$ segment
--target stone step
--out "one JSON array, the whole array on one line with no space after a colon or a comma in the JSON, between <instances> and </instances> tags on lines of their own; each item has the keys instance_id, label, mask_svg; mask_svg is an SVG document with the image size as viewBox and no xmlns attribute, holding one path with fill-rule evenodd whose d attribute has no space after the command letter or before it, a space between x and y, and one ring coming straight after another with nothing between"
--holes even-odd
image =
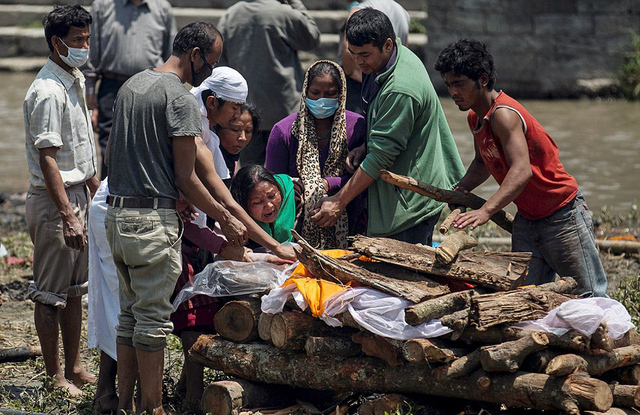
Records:
<instances>
[{"instance_id":1,"label":"stone step","mask_svg":"<svg viewBox=\"0 0 640 415\"><path fill-rule=\"evenodd\" d=\"M15 5L0 4L0 27L5 26L41 27L42 18L53 8L49 5L27 5L23 4ZM209 9L190 7L175 7L174 12L178 28L197 20L204 20L216 24L225 11L224 9ZM310 13L316 21L321 32L324 33L337 33L349 13L345 10L311 10ZM427 12L421 11L410 11L411 18L423 25L426 25L427 16Z\"/></svg>"},{"instance_id":2,"label":"stone step","mask_svg":"<svg viewBox=\"0 0 640 415\"><path fill-rule=\"evenodd\" d=\"M206 8L213 8L224 9L236 3L238 0L168 0L173 7ZM346 0L302 0L306 7L311 10L344 10L350 2ZM51 0L0 0L0 4L13 5L39 5L46 6L51 4ZM395 0L408 10L426 10L426 0ZM76 0L75 2L84 6L90 6L93 0Z\"/></svg>"},{"instance_id":3,"label":"stone step","mask_svg":"<svg viewBox=\"0 0 640 415\"><path fill-rule=\"evenodd\" d=\"M21 68L31 69L39 67L49 53L48 47L44 39L43 29L10 27L0 27L0 64L0 70L17 70ZM320 46L312 51L299 53L301 60L309 63L319 59L336 59L340 38L338 34L328 33L321 35L321 41ZM426 57L427 35L411 33L409 37L410 48L424 61ZM30 68L28 62L32 62Z\"/></svg>"}]
</instances>

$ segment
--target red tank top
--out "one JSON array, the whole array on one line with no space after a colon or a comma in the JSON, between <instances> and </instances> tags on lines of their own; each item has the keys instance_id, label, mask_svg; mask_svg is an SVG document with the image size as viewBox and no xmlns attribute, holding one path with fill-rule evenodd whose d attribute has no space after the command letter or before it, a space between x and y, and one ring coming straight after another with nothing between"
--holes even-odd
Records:
<instances>
[{"instance_id":1,"label":"red tank top","mask_svg":"<svg viewBox=\"0 0 640 415\"><path fill-rule=\"evenodd\" d=\"M515 100L501 91L480 126L478 126L478 115L471 109L468 114L468 121L476 141L481 156L488 170L498 183L502 183L509 169L501 142L494 135L491 125L491 118L497 109L506 108L515 112L521 119L528 148L532 174L531 179L519 196L515 198L514 202L518 208L518 213L530 220L535 220L547 217L571 201L577 195L578 187L574 178L566 172L558 156L558 148L553 140L536 120Z\"/></svg>"}]
</instances>

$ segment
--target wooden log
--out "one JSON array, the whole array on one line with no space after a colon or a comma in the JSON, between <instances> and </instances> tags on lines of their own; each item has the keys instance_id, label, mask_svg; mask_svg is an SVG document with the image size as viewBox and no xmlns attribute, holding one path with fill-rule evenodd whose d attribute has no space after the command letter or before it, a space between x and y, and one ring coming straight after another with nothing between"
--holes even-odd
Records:
<instances>
[{"instance_id":1,"label":"wooden log","mask_svg":"<svg viewBox=\"0 0 640 415\"><path fill-rule=\"evenodd\" d=\"M582 415L638 415L638 410L635 408L626 408L612 407L608 410L603 412L595 411L584 411Z\"/></svg>"},{"instance_id":2,"label":"wooden log","mask_svg":"<svg viewBox=\"0 0 640 415\"><path fill-rule=\"evenodd\" d=\"M470 249L478 245L477 240L463 231L455 232L444 239L441 244L436 247L436 260L442 264L451 264L453 261L462 250Z\"/></svg>"},{"instance_id":3,"label":"wooden log","mask_svg":"<svg viewBox=\"0 0 640 415\"><path fill-rule=\"evenodd\" d=\"M555 349L551 349L547 348L533 353L528 356L527 357L520 366L521 370L528 372L537 373L544 373L550 361L557 356L563 352Z\"/></svg>"},{"instance_id":4,"label":"wooden log","mask_svg":"<svg viewBox=\"0 0 640 415\"><path fill-rule=\"evenodd\" d=\"M345 336L351 332L344 329L329 326L321 320L296 310L275 314L272 318L270 329L270 333L271 341L276 347L294 350L304 350L306 341L309 336Z\"/></svg>"},{"instance_id":5,"label":"wooden log","mask_svg":"<svg viewBox=\"0 0 640 415\"><path fill-rule=\"evenodd\" d=\"M358 235L353 238L352 246L355 251L377 260L431 275L436 275L470 283L500 291L515 289L524 280L531 254L519 252L511 253L476 252L462 253L450 264L441 264L436 259L436 249L428 246L412 244L387 238L374 238Z\"/></svg>"},{"instance_id":6,"label":"wooden log","mask_svg":"<svg viewBox=\"0 0 640 415\"><path fill-rule=\"evenodd\" d=\"M485 346L481 348L481 363L484 370L488 372L513 372L517 371L524 360L528 355L547 347L549 342L548 337L543 333L533 332L529 335L520 339L492 346Z\"/></svg>"},{"instance_id":7,"label":"wooden log","mask_svg":"<svg viewBox=\"0 0 640 415\"><path fill-rule=\"evenodd\" d=\"M534 287L530 287L503 293L494 293L475 296L471 299L470 315L469 322L481 329L501 324L518 322L538 319L546 316L548 312L574 297L557 292L565 290L572 290L578 285L573 278L565 278L556 282Z\"/></svg>"},{"instance_id":8,"label":"wooden log","mask_svg":"<svg viewBox=\"0 0 640 415\"><path fill-rule=\"evenodd\" d=\"M364 331L353 334L351 338L357 344L361 345L362 352L366 354L367 356L376 357L385 361L390 366L400 366L403 364L402 357L402 343L396 340L384 338L381 336Z\"/></svg>"},{"instance_id":9,"label":"wooden log","mask_svg":"<svg viewBox=\"0 0 640 415\"><path fill-rule=\"evenodd\" d=\"M377 289L386 293L404 298L415 303L440 295L443 290L439 287L435 287L419 275L415 275L410 279L403 280L372 272L346 261L340 261L325 255L316 250L312 247L294 231L291 232L299 245L294 248L300 261L312 275L318 278L345 283L356 281L361 284Z\"/></svg>"},{"instance_id":10,"label":"wooden log","mask_svg":"<svg viewBox=\"0 0 640 415\"><path fill-rule=\"evenodd\" d=\"M477 370L481 367L481 349L476 349L470 353L450 363L449 365L436 368L436 377L439 379L445 379L450 378L452 379L467 376Z\"/></svg>"},{"instance_id":11,"label":"wooden log","mask_svg":"<svg viewBox=\"0 0 640 415\"><path fill-rule=\"evenodd\" d=\"M310 356L356 356L362 353L362 348L351 340L347 338L325 337L320 337L312 336L307 338L305 345L306 354Z\"/></svg>"},{"instance_id":12,"label":"wooden log","mask_svg":"<svg viewBox=\"0 0 640 415\"><path fill-rule=\"evenodd\" d=\"M42 356L42 351L40 346L24 346L20 347L0 349L0 363L11 362L21 362L38 357L38 356Z\"/></svg>"},{"instance_id":13,"label":"wooden log","mask_svg":"<svg viewBox=\"0 0 640 415\"><path fill-rule=\"evenodd\" d=\"M636 364L637 365L626 366L611 370L604 373L598 377L608 383L616 383L628 385L640 385L640 365Z\"/></svg>"},{"instance_id":14,"label":"wooden log","mask_svg":"<svg viewBox=\"0 0 640 415\"><path fill-rule=\"evenodd\" d=\"M402 347L402 352L404 359L411 363L420 363L424 362L435 363L447 363L458 359L466 355L468 351L464 349L448 347L445 343L437 339L414 339L406 341Z\"/></svg>"},{"instance_id":15,"label":"wooden log","mask_svg":"<svg viewBox=\"0 0 640 415\"><path fill-rule=\"evenodd\" d=\"M640 407L640 391L637 385L609 384L610 388L612 392L613 398L613 405L616 407L628 407L626 408L636 407L634 408Z\"/></svg>"},{"instance_id":16,"label":"wooden log","mask_svg":"<svg viewBox=\"0 0 640 415\"><path fill-rule=\"evenodd\" d=\"M237 342L246 342L258 339L258 321L261 313L260 306L260 300L252 298L244 300L235 300L227 302L214 316L214 325L217 332L225 339Z\"/></svg>"},{"instance_id":17,"label":"wooden log","mask_svg":"<svg viewBox=\"0 0 640 415\"><path fill-rule=\"evenodd\" d=\"M547 375L522 372L512 373L489 373L479 370L466 377L436 379L436 369L430 369L427 365L411 364L394 367L380 364L378 359L363 357L350 358L327 356L310 356L258 343L239 344L226 341L217 336L202 335L191 349L192 359L204 365L231 375L262 382L325 390L363 392L424 394L497 403L509 406L561 410L577 415L580 410L590 410L605 411L610 408L613 398L608 385L602 381L585 376L580 377L575 375L561 378L554 378ZM484 376L491 380L492 387L481 391L477 386L478 379Z\"/></svg>"},{"instance_id":18,"label":"wooden log","mask_svg":"<svg viewBox=\"0 0 640 415\"><path fill-rule=\"evenodd\" d=\"M596 330L591 337L591 348L596 349L601 349L609 352L613 350L614 346L613 341L609 335L607 326L606 322L602 321Z\"/></svg>"},{"instance_id":19,"label":"wooden log","mask_svg":"<svg viewBox=\"0 0 640 415\"><path fill-rule=\"evenodd\" d=\"M265 341L270 342L271 338L270 330L272 318L273 318L273 314L262 312L258 320L258 334L260 338Z\"/></svg>"},{"instance_id":20,"label":"wooden log","mask_svg":"<svg viewBox=\"0 0 640 415\"><path fill-rule=\"evenodd\" d=\"M545 370L545 373L551 376L565 376L570 374L587 370L588 363L583 357L573 354L564 354L555 357L550 361Z\"/></svg>"},{"instance_id":21,"label":"wooden log","mask_svg":"<svg viewBox=\"0 0 640 415\"><path fill-rule=\"evenodd\" d=\"M462 310L454 312L441 318L441 323L446 326L459 333L453 337L456 341L460 336L465 328L469 326L470 322L470 310L471 309L467 308Z\"/></svg>"},{"instance_id":22,"label":"wooden log","mask_svg":"<svg viewBox=\"0 0 640 415\"><path fill-rule=\"evenodd\" d=\"M295 395L293 389L282 385L275 385L253 382L241 379L234 379L214 382L210 384L205 388L202 399L202 406L203 412L212 415L230 415L236 411L243 409L291 405L295 402Z\"/></svg>"},{"instance_id":23,"label":"wooden log","mask_svg":"<svg viewBox=\"0 0 640 415\"><path fill-rule=\"evenodd\" d=\"M481 330L476 327L466 327L459 337L459 340L469 343L494 344L515 340L530 335L531 331L523 330L513 327L505 325L498 325L487 328ZM558 336L552 333L545 333L549 339L549 347L580 352L586 352L589 348L589 338L574 330L570 330L562 336Z\"/></svg>"},{"instance_id":24,"label":"wooden log","mask_svg":"<svg viewBox=\"0 0 640 415\"><path fill-rule=\"evenodd\" d=\"M455 208L454 210L450 212L448 216L444 219L439 228L439 232L443 235L447 233L449 230L454 220L458 215L462 213L462 209L460 208Z\"/></svg>"},{"instance_id":25,"label":"wooden log","mask_svg":"<svg viewBox=\"0 0 640 415\"><path fill-rule=\"evenodd\" d=\"M597 376L614 369L626 366L636 365L636 364L640 363L640 345L633 345L625 347L619 348L612 351L596 355L584 355L582 356L587 363L587 372L591 375ZM567 359L564 354L555 358L561 360ZM564 362L559 362L558 365L563 366Z\"/></svg>"},{"instance_id":26,"label":"wooden log","mask_svg":"<svg viewBox=\"0 0 640 415\"><path fill-rule=\"evenodd\" d=\"M629 329L620 339L613 340L614 348L618 348L628 346L634 344L640 344L640 334L634 329Z\"/></svg>"},{"instance_id":27,"label":"wooden log","mask_svg":"<svg viewBox=\"0 0 640 415\"><path fill-rule=\"evenodd\" d=\"M421 182L413 178L393 173L386 170L381 170L380 175L381 179L399 187L410 190L438 201L459 206L468 207L472 209L479 209L485 204L486 200L472 193L466 193L442 189L432 185ZM512 228L513 216L502 210L492 216L491 220L511 234Z\"/></svg>"},{"instance_id":28,"label":"wooden log","mask_svg":"<svg viewBox=\"0 0 640 415\"><path fill-rule=\"evenodd\" d=\"M417 325L428 322L434 319L439 318L452 313L469 307L471 295L485 294L487 291L483 289L474 289L472 290L467 290L451 293L410 306L405 309L405 319L408 324Z\"/></svg>"}]
</instances>

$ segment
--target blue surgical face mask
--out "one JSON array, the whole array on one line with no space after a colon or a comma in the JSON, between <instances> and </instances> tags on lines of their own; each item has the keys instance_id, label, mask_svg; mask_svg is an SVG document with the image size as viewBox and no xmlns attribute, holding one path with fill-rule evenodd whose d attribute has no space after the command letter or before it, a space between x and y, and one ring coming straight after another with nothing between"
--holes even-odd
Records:
<instances>
[{"instance_id":1,"label":"blue surgical face mask","mask_svg":"<svg viewBox=\"0 0 640 415\"><path fill-rule=\"evenodd\" d=\"M60 37L60 41L68 48L68 52L67 56L63 56L59 53L60 58L64 63L73 68L81 66L87 62L89 55L89 49L79 48L75 48L69 47Z\"/></svg>"},{"instance_id":2,"label":"blue surgical face mask","mask_svg":"<svg viewBox=\"0 0 640 415\"><path fill-rule=\"evenodd\" d=\"M334 98L320 98L316 100L312 100L306 97L305 102L307 107L313 116L318 119L324 119L328 118L334 114L338 108L338 99Z\"/></svg>"}]
</instances>

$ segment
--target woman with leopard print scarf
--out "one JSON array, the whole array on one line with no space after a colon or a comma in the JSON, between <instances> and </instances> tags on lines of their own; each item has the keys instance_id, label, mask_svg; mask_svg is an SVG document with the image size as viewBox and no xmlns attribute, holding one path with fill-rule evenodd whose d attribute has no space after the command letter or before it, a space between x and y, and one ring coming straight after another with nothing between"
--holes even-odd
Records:
<instances>
[{"instance_id":1,"label":"woman with leopard print scarf","mask_svg":"<svg viewBox=\"0 0 640 415\"><path fill-rule=\"evenodd\" d=\"M329 228L320 228L311 219L311 212L314 206L323 196L336 193L348 180L350 176L346 171L346 158L349 151L363 144L365 140L366 130L365 119L361 116L345 109L346 95L346 83L344 74L339 65L331 61L322 60L313 64L306 73L300 104L300 110L277 123L272 129L267 146L265 167L275 174L285 174L299 178L304 188L304 206L298 226L304 238L316 248L343 248L347 246L347 235L354 232L363 212L365 204L364 197L355 200L334 226Z\"/></svg>"}]
</instances>

